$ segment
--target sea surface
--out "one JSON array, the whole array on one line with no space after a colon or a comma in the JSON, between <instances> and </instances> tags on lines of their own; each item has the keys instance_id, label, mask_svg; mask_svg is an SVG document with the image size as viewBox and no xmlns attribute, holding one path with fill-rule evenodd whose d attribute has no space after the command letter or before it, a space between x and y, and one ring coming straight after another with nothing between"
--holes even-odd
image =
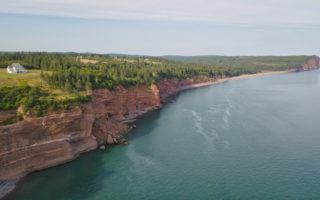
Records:
<instances>
[{"instance_id":1,"label":"sea surface","mask_svg":"<svg viewBox=\"0 0 320 200\"><path fill-rule=\"evenodd\" d=\"M311 71L300 73L281 74L230 81L224 83L182 92L175 101L166 105L162 110L149 113L137 121L137 128L129 133L129 144L110 148L106 151L97 150L83 155L73 162L29 175L18 186L16 191L6 199L23 200L121 200L125 199L136 200L168 200L251 199L320 199L320 71Z\"/></svg>"}]
</instances>

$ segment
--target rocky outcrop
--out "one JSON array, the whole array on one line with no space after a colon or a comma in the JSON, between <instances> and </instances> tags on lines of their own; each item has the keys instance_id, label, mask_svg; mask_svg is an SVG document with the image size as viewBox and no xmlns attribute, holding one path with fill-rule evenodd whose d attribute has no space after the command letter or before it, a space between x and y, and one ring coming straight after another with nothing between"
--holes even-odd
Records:
<instances>
[{"instance_id":1,"label":"rocky outcrop","mask_svg":"<svg viewBox=\"0 0 320 200\"><path fill-rule=\"evenodd\" d=\"M63 111L49 114L39 118L28 116L21 121L9 125L1 124L15 117L17 111L12 111L0 112L0 182L8 188L9 182L3 180L13 180L31 172L43 169L73 160L80 154L97 148L100 145L110 145L124 142L122 134L127 132L130 128L129 122L145 113L159 108L173 96L177 94L182 90L188 89L197 85L201 86L221 80L222 76L218 80L206 77L198 77L194 79L179 80L177 79L163 80L151 86L137 86L129 88L125 88L121 86L116 87L113 91L106 89L100 89L92 91L91 96L91 102L69 111ZM298 70L309 70L319 68L319 57L311 57L305 64L298 68Z\"/></svg>"},{"instance_id":2,"label":"rocky outcrop","mask_svg":"<svg viewBox=\"0 0 320 200\"><path fill-rule=\"evenodd\" d=\"M86 114L79 108L72 111L52 114L39 118L27 118L24 120L10 125L0 126L0 180L7 179L23 175L36 170L39 170L65 162L73 159L83 152L85 152L96 148L97 146L96 140L92 134L92 125L95 117L91 114Z\"/></svg>"},{"instance_id":3,"label":"rocky outcrop","mask_svg":"<svg viewBox=\"0 0 320 200\"><path fill-rule=\"evenodd\" d=\"M205 76L201 76L194 79L186 79L182 80L176 79L162 80L157 83L157 86L159 91L159 95L162 103L166 103L171 97L177 94L181 91L187 89L193 88L193 86L195 86L199 84L204 83L207 85L211 83L214 83L224 78L225 77L219 77L219 79L211 78Z\"/></svg>"},{"instance_id":4,"label":"rocky outcrop","mask_svg":"<svg viewBox=\"0 0 320 200\"><path fill-rule=\"evenodd\" d=\"M95 115L95 122L93 126L92 134L96 137L99 143L103 143L112 144L124 142L120 134L128 131L129 127L126 122L127 122L151 110L157 109L161 107L160 100L159 92L156 86L152 85L151 87L144 86L140 86L134 87L127 89L121 86L117 87L113 92L107 89L101 89L93 91L91 104L93 111Z\"/></svg>"},{"instance_id":5,"label":"rocky outcrop","mask_svg":"<svg viewBox=\"0 0 320 200\"><path fill-rule=\"evenodd\" d=\"M161 102L165 102L169 97L177 93L186 86L190 85L203 81L208 81L208 79L199 79L195 81L191 79L180 81L176 79L160 81L157 85L147 86L138 86L126 89L120 85L112 91L107 89L99 89L92 92L92 98L91 102L71 111L64 111L56 113L52 113L40 118L32 117L27 117L23 120L13 124L0 126L0 180L12 178L26 174L30 172L46 168L69 161L77 157L81 153L94 149L100 144L115 144L124 142L122 134L128 131L130 127L127 123L141 115L152 110L161 108ZM0 112L0 119L6 119L12 117L16 111Z\"/></svg>"},{"instance_id":6,"label":"rocky outcrop","mask_svg":"<svg viewBox=\"0 0 320 200\"><path fill-rule=\"evenodd\" d=\"M307 63L302 64L301 66L297 67L297 71L296 69L297 72L303 71L306 71L315 70L320 68L320 58L317 56L313 56L309 58L308 58L306 62Z\"/></svg>"},{"instance_id":7,"label":"rocky outcrop","mask_svg":"<svg viewBox=\"0 0 320 200\"><path fill-rule=\"evenodd\" d=\"M0 181L17 177L24 175L33 171L39 170L60 164L71 160L75 158L81 153L92 150L97 148L98 144L114 144L123 142L122 133L127 132L130 127L127 122L151 110L157 109L161 107L159 91L155 84L150 87L144 86L139 86L126 89L120 86L111 91L107 89L100 89L92 92L92 101L87 104L69 111L64 111L55 113L51 113L43 117L38 118L30 116L16 123L0 126ZM0 112L0 119L4 121L14 116L16 111Z\"/></svg>"}]
</instances>

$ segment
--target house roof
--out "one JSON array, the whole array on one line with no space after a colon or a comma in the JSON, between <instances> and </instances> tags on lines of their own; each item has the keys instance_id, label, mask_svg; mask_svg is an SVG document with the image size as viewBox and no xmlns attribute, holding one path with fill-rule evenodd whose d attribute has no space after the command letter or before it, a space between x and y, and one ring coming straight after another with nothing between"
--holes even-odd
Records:
<instances>
[{"instance_id":1,"label":"house roof","mask_svg":"<svg viewBox=\"0 0 320 200\"><path fill-rule=\"evenodd\" d=\"M17 63L13 63L7 67L8 70L13 71L27 71L21 64Z\"/></svg>"},{"instance_id":2,"label":"house roof","mask_svg":"<svg viewBox=\"0 0 320 200\"><path fill-rule=\"evenodd\" d=\"M22 67L22 65L18 63L12 63L10 67Z\"/></svg>"}]
</instances>

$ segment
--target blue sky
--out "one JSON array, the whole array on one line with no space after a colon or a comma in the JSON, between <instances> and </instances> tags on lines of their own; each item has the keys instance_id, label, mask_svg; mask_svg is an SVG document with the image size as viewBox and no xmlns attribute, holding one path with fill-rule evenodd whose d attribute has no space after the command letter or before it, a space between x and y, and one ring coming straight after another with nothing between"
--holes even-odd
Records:
<instances>
[{"instance_id":1,"label":"blue sky","mask_svg":"<svg viewBox=\"0 0 320 200\"><path fill-rule=\"evenodd\" d=\"M320 54L320 42L317 37L320 33L320 1L316 0L190 0L119 0L115 1L101 0L0 0L0 51L66 51L108 53L120 53L154 55L165 55L169 54L182 55L285 55Z\"/></svg>"}]
</instances>

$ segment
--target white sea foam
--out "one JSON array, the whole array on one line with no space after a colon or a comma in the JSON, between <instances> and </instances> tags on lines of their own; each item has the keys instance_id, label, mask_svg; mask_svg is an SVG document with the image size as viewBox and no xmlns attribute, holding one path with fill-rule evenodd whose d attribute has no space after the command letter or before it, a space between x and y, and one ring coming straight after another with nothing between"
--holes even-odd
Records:
<instances>
[{"instance_id":1,"label":"white sea foam","mask_svg":"<svg viewBox=\"0 0 320 200\"><path fill-rule=\"evenodd\" d=\"M195 126L197 130L198 133L203 134L204 130L203 132L202 119L202 118L196 111L192 110L191 111L191 112L195 120L194 119L195 125Z\"/></svg>"},{"instance_id":2,"label":"white sea foam","mask_svg":"<svg viewBox=\"0 0 320 200\"><path fill-rule=\"evenodd\" d=\"M225 109L224 114L222 118L223 122L224 122L223 127L223 128L228 129L230 126L229 121L229 117L231 117L231 112L232 104L228 96L226 96L226 100L227 104Z\"/></svg>"},{"instance_id":3,"label":"white sea foam","mask_svg":"<svg viewBox=\"0 0 320 200\"><path fill-rule=\"evenodd\" d=\"M214 140L217 138L217 134L215 130L213 130L210 132L204 130L203 124L202 122L203 120L200 114L197 112L193 110L190 110L191 113L194 118L195 128L196 126L196 132L203 136L205 140L205 143L209 145L213 145Z\"/></svg>"}]
</instances>

